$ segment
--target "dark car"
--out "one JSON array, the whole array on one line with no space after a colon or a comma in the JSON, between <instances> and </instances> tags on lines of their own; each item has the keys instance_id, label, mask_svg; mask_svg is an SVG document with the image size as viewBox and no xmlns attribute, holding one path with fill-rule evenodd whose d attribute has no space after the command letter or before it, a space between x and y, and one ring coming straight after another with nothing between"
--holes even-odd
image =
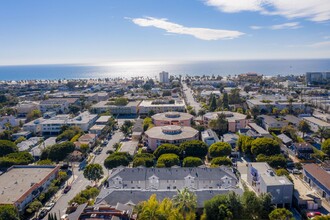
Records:
<instances>
[{"instance_id":1,"label":"dark car","mask_svg":"<svg viewBox=\"0 0 330 220\"><path fill-rule=\"evenodd\" d=\"M39 220L40 219L44 218L47 214L47 210L43 209L44 210L41 210L38 216Z\"/></svg>"},{"instance_id":2,"label":"dark car","mask_svg":"<svg viewBox=\"0 0 330 220\"><path fill-rule=\"evenodd\" d=\"M67 193L71 190L71 186L69 185L68 185L64 188L63 193L67 194L65 193Z\"/></svg>"}]
</instances>

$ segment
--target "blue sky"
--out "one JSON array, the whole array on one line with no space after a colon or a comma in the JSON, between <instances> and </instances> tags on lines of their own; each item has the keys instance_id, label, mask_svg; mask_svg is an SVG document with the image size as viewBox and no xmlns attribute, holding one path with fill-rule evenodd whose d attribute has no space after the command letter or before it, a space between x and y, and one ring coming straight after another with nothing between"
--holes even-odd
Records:
<instances>
[{"instance_id":1,"label":"blue sky","mask_svg":"<svg viewBox=\"0 0 330 220\"><path fill-rule=\"evenodd\" d=\"M330 0L324 0L69 0L32 0L26 1L20 0L0 0L0 65L64 63L107 63L119 61L154 61L201 60L261 59L330 58Z\"/></svg>"}]
</instances>

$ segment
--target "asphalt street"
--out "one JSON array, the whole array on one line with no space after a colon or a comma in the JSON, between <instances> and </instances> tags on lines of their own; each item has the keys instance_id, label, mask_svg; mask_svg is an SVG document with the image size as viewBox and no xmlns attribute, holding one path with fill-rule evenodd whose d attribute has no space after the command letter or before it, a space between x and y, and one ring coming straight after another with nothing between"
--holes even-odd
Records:
<instances>
[{"instance_id":1,"label":"asphalt street","mask_svg":"<svg viewBox=\"0 0 330 220\"><path fill-rule=\"evenodd\" d=\"M69 182L72 186L71 190L66 194L60 194L60 196L57 201L56 204L50 212L55 213L59 217L60 217L65 214L66 209L70 200L74 198L74 196L91 184L91 181L88 180L84 178L82 169L80 172L78 166L74 166L74 179L72 184L72 179L70 178ZM115 131L112 137L99 155L96 155L94 159L94 163L98 163L101 164L104 170L104 174L108 176L108 171L103 165L104 160L109 156L105 153L109 150L114 150L113 147L114 144L120 142L123 137L123 133L119 131ZM44 220L47 220L47 217L45 217Z\"/></svg>"}]
</instances>

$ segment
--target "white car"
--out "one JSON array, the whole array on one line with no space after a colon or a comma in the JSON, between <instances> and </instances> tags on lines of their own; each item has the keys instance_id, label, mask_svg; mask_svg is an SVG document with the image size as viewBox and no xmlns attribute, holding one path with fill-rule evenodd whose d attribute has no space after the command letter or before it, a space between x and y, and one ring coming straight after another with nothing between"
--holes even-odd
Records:
<instances>
[{"instance_id":1,"label":"white car","mask_svg":"<svg viewBox=\"0 0 330 220\"><path fill-rule=\"evenodd\" d=\"M42 209L45 209L48 213L55 205L55 203L53 202L48 202L50 203L46 203L44 208Z\"/></svg>"}]
</instances>

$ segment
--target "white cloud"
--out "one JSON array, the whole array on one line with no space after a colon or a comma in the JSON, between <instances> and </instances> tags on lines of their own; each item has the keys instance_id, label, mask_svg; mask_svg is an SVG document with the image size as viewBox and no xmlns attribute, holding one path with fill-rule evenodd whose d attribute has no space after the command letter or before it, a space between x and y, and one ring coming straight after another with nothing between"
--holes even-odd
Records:
<instances>
[{"instance_id":1,"label":"white cloud","mask_svg":"<svg viewBox=\"0 0 330 220\"><path fill-rule=\"evenodd\" d=\"M263 29L263 27L261 26L250 26L251 29L256 30Z\"/></svg>"},{"instance_id":2,"label":"white cloud","mask_svg":"<svg viewBox=\"0 0 330 220\"><path fill-rule=\"evenodd\" d=\"M330 41L321 41L323 42L318 42L308 45L310 47L314 48L318 48L329 47L330 45Z\"/></svg>"},{"instance_id":3,"label":"white cloud","mask_svg":"<svg viewBox=\"0 0 330 220\"><path fill-rule=\"evenodd\" d=\"M283 16L290 19L295 18L306 18L313 21L320 22L330 20L330 0L204 0L205 4L211 6L215 7L221 11L229 13L244 11L257 11L263 14L274 15L278 15Z\"/></svg>"},{"instance_id":4,"label":"white cloud","mask_svg":"<svg viewBox=\"0 0 330 220\"><path fill-rule=\"evenodd\" d=\"M242 35L244 35L244 33L238 31L228 30L214 29L204 28L186 27L176 23L170 22L166 19L162 18L162 19L150 17L147 17L143 18L135 18L131 19L133 23L143 27L154 27L165 30L168 33L177 34L190 35L202 40L218 40L233 39L238 37Z\"/></svg>"},{"instance_id":5,"label":"white cloud","mask_svg":"<svg viewBox=\"0 0 330 220\"><path fill-rule=\"evenodd\" d=\"M250 28L254 30L267 29L275 30L286 29L297 29L302 27L299 22L289 22L291 23L286 23L280 24L269 26L250 26Z\"/></svg>"},{"instance_id":6,"label":"white cloud","mask_svg":"<svg viewBox=\"0 0 330 220\"><path fill-rule=\"evenodd\" d=\"M275 25L270 26L270 29L274 30L285 29L297 29L302 27L299 24L299 22L292 22L290 23L286 23Z\"/></svg>"}]
</instances>

